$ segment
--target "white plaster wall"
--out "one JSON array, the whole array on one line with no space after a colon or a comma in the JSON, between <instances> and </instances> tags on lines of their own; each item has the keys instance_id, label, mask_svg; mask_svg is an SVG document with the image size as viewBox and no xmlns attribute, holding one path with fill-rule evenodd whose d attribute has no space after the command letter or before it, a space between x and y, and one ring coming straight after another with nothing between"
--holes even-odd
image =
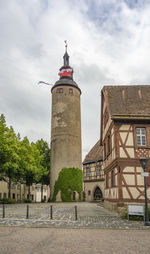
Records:
<instances>
[{"instance_id":1,"label":"white plaster wall","mask_svg":"<svg viewBox=\"0 0 150 254\"><path fill-rule=\"evenodd\" d=\"M123 198L126 199L130 198L129 194L125 186L124 188L123 186L122 190L123 194Z\"/></svg>"},{"instance_id":2,"label":"white plaster wall","mask_svg":"<svg viewBox=\"0 0 150 254\"><path fill-rule=\"evenodd\" d=\"M143 185L144 187L144 177L140 175L137 175L137 184L139 185Z\"/></svg>"},{"instance_id":3,"label":"white plaster wall","mask_svg":"<svg viewBox=\"0 0 150 254\"><path fill-rule=\"evenodd\" d=\"M130 127L130 125L126 125L128 124L124 125L121 125L119 129L119 130L123 130L123 131L127 130L128 131Z\"/></svg>"},{"instance_id":4,"label":"white plaster wall","mask_svg":"<svg viewBox=\"0 0 150 254\"><path fill-rule=\"evenodd\" d=\"M133 175L123 174L125 180L128 186L129 185L135 185L135 176Z\"/></svg>"},{"instance_id":5,"label":"white plaster wall","mask_svg":"<svg viewBox=\"0 0 150 254\"><path fill-rule=\"evenodd\" d=\"M124 172L133 172L134 173L135 172L134 167L125 167L123 171Z\"/></svg>"}]
</instances>

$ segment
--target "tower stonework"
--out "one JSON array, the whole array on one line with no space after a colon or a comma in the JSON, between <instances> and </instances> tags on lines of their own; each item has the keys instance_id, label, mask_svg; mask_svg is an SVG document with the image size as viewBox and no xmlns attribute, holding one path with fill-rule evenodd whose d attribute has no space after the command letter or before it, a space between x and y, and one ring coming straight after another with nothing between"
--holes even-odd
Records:
<instances>
[{"instance_id":1,"label":"tower stonework","mask_svg":"<svg viewBox=\"0 0 150 254\"><path fill-rule=\"evenodd\" d=\"M73 79L73 69L69 65L69 56L66 49L64 57L64 65L60 69L60 78L54 85L51 90L52 96L52 106L51 129L51 174L50 178L51 200L53 197L55 181L58 179L59 173L63 168L69 168L73 167L81 169L82 165L81 138L81 121L80 100L81 90Z\"/></svg>"}]
</instances>

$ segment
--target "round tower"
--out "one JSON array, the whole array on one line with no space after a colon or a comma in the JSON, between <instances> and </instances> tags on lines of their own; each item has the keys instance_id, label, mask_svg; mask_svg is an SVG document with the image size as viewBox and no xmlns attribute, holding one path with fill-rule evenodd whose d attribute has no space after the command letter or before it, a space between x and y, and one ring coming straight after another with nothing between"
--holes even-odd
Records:
<instances>
[{"instance_id":1,"label":"round tower","mask_svg":"<svg viewBox=\"0 0 150 254\"><path fill-rule=\"evenodd\" d=\"M73 69L69 65L69 56L67 52L67 44L66 46L66 51L63 57L64 63L60 70L59 74L60 78L54 85L51 90L52 96L52 106L51 129L51 171L50 182L51 200L53 196L55 182L58 178L59 174L62 168L68 168L73 167L81 169L82 165L81 146L81 123L80 100L81 90L73 79Z\"/></svg>"}]
</instances>

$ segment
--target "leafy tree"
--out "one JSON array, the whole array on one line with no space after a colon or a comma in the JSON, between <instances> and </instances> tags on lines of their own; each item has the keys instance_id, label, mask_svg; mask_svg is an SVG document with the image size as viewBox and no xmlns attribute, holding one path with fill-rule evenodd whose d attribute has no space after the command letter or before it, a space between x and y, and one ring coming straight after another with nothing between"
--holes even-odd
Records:
<instances>
[{"instance_id":1,"label":"leafy tree","mask_svg":"<svg viewBox=\"0 0 150 254\"><path fill-rule=\"evenodd\" d=\"M42 139L37 141L36 143L30 143L26 136L22 141L19 133L16 135L12 127L8 128L5 121L5 117L2 113L0 116L0 180L3 180L7 182L9 191L8 193L8 197L11 198L11 185L12 181L24 183L28 186L28 194L30 199L30 186L34 183L41 183L41 190L42 194L41 196L43 200L43 184L49 184L50 160L50 149L47 142ZM20 194L21 197L21 191Z\"/></svg>"},{"instance_id":2,"label":"leafy tree","mask_svg":"<svg viewBox=\"0 0 150 254\"><path fill-rule=\"evenodd\" d=\"M20 162L18 174L18 178L21 178L24 183L28 186L28 195L30 199L30 189L31 185L35 182L37 177L37 173L40 168L40 162L39 164L40 159L39 156L40 156L39 152L33 144L31 145L27 137L25 137L20 143Z\"/></svg>"},{"instance_id":3,"label":"leafy tree","mask_svg":"<svg viewBox=\"0 0 150 254\"><path fill-rule=\"evenodd\" d=\"M2 114L0 117L0 169L1 179L7 182L8 184L8 197L11 198L11 184L12 180L15 180L15 175L19 166L19 160L20 160L19 156L19 152L18 147L19 149L18 141L17 137L12 127L8 128L6 125L6 123L4 115Z\"/></svg>"},{"instance_id":4,"label":"leafy tree","mask_svg":"<svg viewBox=\"0 0 150 254\"><path fill-rule=\"evenodd\" d=\"M36 144L41 156L42 156L41 166L42 166L40 171L39 172L39 181L41 184L41 200L43 200L43 185L49 185L50 181L50 149L48 143L42 139L36 142Z\"/></svg>"}]
</instances>

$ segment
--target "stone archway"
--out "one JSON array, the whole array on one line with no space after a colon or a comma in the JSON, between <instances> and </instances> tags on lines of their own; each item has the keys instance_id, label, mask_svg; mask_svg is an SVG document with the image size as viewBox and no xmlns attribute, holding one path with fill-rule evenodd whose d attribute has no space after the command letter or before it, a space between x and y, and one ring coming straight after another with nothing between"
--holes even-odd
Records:
<instances>
[{"instance_id":1,"label":"stone archway","mask_svg":"<svg viewBox=\"0 0 150 254\"><path fill-rule=\"evenodd\" d=\"M103 197L101 189L97 186L94 191L94 195L93 196L94 200L99 200Z\"/></svg>"}]
</instances>

